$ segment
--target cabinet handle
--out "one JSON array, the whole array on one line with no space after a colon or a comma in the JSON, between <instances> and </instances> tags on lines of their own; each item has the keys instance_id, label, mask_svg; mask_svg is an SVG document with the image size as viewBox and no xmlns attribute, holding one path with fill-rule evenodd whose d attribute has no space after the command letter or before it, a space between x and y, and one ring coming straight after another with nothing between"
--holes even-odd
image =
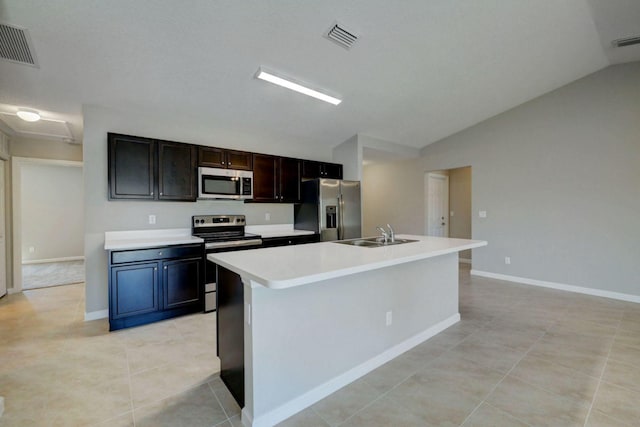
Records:
<instances>
[{"instance_id":1,"label":"cabinet handle","mask_svg":"<svg viewBox=\"0 0 640 427\"><path fill-rule=\"evenodd\" d=\"M221 164L224 165L225 163L226 162L222 161Z\"/></svg>"},{"instance_id":2,"label":"cabinet handle","mask_svg":"<svg viewBox=\"0 0 640 427\"><path fill-rule=\"evenodd\" d=\"M167 266L164 266L164 270L167 270Z\"/></svg>"},{"instance_id":3,"label":"cabinet handle","mask_svg":"<svg viewBox=\"0 0 640 427\"><path fill-rule=\"evenodd\" d=\"M162 196L163 194L163 192L160 192L159 195Z\"/></svg>"},{"instance_id":4,"label":"cabinet handle","mask_svg":"<svg viewBox=\"0 0 640 427\"><path fill-rule=\"evenodd\" d=\"M230 162L228 162L228 165L232 165L232 163Z\"/></svg>"},{"instance_id":5,"label":"cabinet handle","mask_svg":"<svg viewBox=\"0 0 640 427\"><path fill-rule=\"evenodd\" d=\"M158 251L158 255L161 256L162 254L161 250L159 253Z\"/></svg>"},{"instance_id":6,"label":"cabinet handle","mask_svg":"<svg viewBox=\"0 0 640 427\"><path fill-rule=\"evenodd\" d=\"M157 271L157 267L154 267L154 271Z\"/></svg>"},{"instance_id":7,"label":"cabinet handle","mask_svg":"<svg viewBox=\"0 0 640 427\"><path fill-rule=\"evenodd\" d=\"M150 194L152 197L154 194L153 190Z\"/></svg>"}]
</instances>

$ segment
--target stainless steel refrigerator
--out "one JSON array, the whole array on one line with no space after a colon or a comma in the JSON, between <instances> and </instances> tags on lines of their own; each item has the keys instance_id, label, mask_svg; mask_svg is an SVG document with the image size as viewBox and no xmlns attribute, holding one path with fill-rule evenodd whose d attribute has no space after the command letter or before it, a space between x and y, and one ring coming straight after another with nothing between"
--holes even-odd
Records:
<instances>
[{"instance_id":1,"label":"stainless steel refrigerator","mask_svg":"<svg viewBox=\"0 0 640 427\"><path fill-rule=\"evenodd\" d=\"M361 186L359 181L350 181L330 179L317 179L302 182L301 193L302 203L294 206L294 220L296 229L313 231L320 234L320 241L328 241L348 239L361 237Z\"/></svg>"}]
</instances>

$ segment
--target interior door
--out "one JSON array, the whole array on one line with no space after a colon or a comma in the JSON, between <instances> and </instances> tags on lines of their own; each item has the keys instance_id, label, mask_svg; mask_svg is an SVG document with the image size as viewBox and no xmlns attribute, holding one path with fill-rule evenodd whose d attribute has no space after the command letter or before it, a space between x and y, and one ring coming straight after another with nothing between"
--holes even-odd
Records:
<instances>
[{"instance_id":1,"label":"interior door","mask_svg":"<svg viewBox=\"0 0 640 427\"><path fill-rule=\"evenodd\" d=\"M449 180L448 176L434 173L427 173L427 200L428 204L427 209L427 236L448 237L448 210Z\"/></svg>"}]
</instances>

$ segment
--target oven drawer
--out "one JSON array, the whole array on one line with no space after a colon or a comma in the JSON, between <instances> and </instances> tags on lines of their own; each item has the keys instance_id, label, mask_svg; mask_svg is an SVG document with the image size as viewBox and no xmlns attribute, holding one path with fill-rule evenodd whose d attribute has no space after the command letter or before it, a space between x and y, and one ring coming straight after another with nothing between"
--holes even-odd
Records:
<instances>
[{"instance_id":1,"label":"oven drawer","mask_svg":"<svg viewBox=\"0 0 640 427\"><path fill-rule=\"evenodd\" d=\"M156 248L116 251L111 252L111 264L120 264L134 262L156 260L189 257L198 257L203 255L203 245L198 244L196 245L187 245L160 247Z\"/></svg>"}]
</instances>

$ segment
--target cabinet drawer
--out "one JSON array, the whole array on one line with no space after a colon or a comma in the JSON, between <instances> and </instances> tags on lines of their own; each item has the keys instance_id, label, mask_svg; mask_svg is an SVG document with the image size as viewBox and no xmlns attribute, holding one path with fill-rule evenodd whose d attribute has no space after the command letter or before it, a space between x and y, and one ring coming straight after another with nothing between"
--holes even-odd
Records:
<instances>
[{"instance_id":1,"label":"cabinet drawer","mask_svg":"<svg viewBox=\"0 0 640 427\"><path fill-rule=\"evenodd\" d=\"M154 248L122 251L115 251L111 252L111 264L118 264L142 261L189 257L197 257L203 255L203 245L190 245L186 246L174 246Z\"/></svg>"}]
</instances>

